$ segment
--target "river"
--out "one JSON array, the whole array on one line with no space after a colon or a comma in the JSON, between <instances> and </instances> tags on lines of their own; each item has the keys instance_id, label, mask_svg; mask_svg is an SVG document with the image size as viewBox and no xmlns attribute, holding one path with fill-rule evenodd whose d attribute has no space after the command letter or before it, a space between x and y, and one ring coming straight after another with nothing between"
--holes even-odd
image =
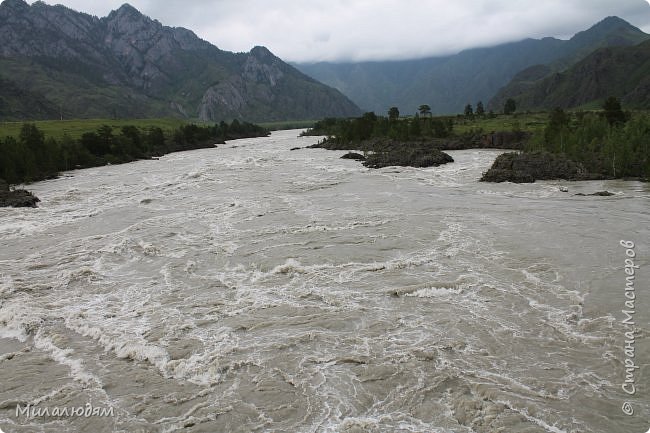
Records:
<instances>
[{"instance_id":1,"label":"river","mask_svg":"<svg viewBox=\"0 0 650 433\"><path fill-rule=\"evenodd\" d=\"M299 131L281 131L270 137L233 141L215 148L170 154L163 158L68 172L59 178L28 186L42 201L38 209L0 209L0 428L6 432L363 432L506 433L560 432L645 433L650 425L650 250L650 185L632 181L551 182L488 184L476 181L501 151L493 150L450 151L455 163L428 169L402 168L366 169L358 161L338 159L344 152L291 148L316 143L317 137L297 137ZM624 392L626 331L622 310L633 308L636 333L627 346L634 348L634 396ZM625 254L620 240L634 241L635 300L626 307ZM602 190L614 192L612 197L574 196ZM625 401L635 412L630 416L622 412Z\"/></svg>"}]
</instances>

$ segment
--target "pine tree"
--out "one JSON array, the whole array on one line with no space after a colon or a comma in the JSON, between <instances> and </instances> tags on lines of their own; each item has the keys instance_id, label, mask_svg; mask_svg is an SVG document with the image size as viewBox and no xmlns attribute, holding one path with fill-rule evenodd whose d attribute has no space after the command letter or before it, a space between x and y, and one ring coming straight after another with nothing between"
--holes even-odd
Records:
<instances>
[{"instance_id":1,"label":"pine tree","mask_svg":"<svg viewBox=\"0 0 650 433\"><path fill-rule=\"evenodd\" d=\"M516 111L516 103L514 99L510 98L505 102L504 106L503 113L507 115L512 114Z\"/></svg>"},{"instance_id":2,"label":"pine tree","mask_svg":"<svg viewBox=\"0 0 650 433\"><path fill-rule=\"evenodd\" d=\"M485 115L485 110L482 101L479 101L476 106L476 115L482 117Z\"/></svg>"}]
</instances>

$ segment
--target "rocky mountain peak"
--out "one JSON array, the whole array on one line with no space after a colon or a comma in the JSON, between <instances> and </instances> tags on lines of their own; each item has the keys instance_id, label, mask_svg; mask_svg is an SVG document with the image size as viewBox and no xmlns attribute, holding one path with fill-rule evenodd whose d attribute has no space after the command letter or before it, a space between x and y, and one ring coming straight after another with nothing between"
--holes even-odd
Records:
<instances>
[{"instance_id":1,"label":"rocky mountain peak","mask_svg":"<svg viewBox=\"0 0 650 433\"><path fill-rule=\"evenodd\" d=\"M635 27L623 19L616 16L608 16L593 26L591 29L602 28L607 28L626 27L632 29L637 29Z\"/></svg>"},{"instance_id":2,"label":"rocky mountain peak","mask_svg":"<svg viewBox=\"0 0 650 433\"><path fill-rule=\"evenodd\" d=\"M23 0L4 0L0 5L0 19L5 20L15 20L29 12L30 6Z\"/></svg>"},{"instance_id":3,"label":"rocky mountain peak","mask_svg":"<svg viewBox=\"0 0 650 433\"><path fill-rule=\"evenodd\" d=\"M647 38L647 35L638 28L626 21L616 16L609 16L594 25L587 30L577 33L571 38L570 42L574 44L587 44L610 39L613 37L617 38L617 42L611 45L633 45Z\"/></svg>"},{"instance_id":4,"label":"rocky mountain peak","mask_svg":"<svg viewBox=\"0 0 650 433\"><path fill-rule=\"evenodd\" d=\"M4 0L0 5L0 7L5 8L9 8L15 10L21 10L28 9L29 5L26 1L22 0Z\"/></svg>"},{"instance_id":5,"label":"rocky mountain peak","mask_svg":"<svg viewBox=\"0 0 650 433\"><path fill-rule=\"evenodd\" d=\"M272 52L263 46L255 46L255 47L251 49L250 54L258 59L262 61L272 59L276 57L271 53Z\"/></svg>"},{"instance_id":6,"label":"rocky mountain peak","mask_svg":"<svg viewBox=\"0 0 650 433\"><path fill-rule=\"evenodd\" d=\"M129 17L138 18L143 16L140 11L139 11L134 7L127 3L122 4L117 10L114 11L118 17L124 18L125 17Z\"/></svg>"},{"instance_id":7,"label":"rocky mountain peak","mask_svg":"<svg viewBox=\"0 0 650 433\"><path fill-rule=\"evenodd\" d=\"M133 33L154 23L150 18L144 15L132 6L126 3L119 8L111 12L105 20L110 30L120 33Z\"/></svg>"}]
</instances>

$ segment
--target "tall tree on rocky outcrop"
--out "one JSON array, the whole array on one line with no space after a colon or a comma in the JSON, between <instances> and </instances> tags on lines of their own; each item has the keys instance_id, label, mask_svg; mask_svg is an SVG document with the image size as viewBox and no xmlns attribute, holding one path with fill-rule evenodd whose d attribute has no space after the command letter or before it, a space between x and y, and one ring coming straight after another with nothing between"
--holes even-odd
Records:
<instances>
[{"instance_id":1,"label":"tall tree on rocky outcrop","mask_svg":"<svg viewBox=\"0 0 650 433\"><path fill-rule=\"evenodd\" d=\"M399 111L398 107L392 106L388 111L388 116L389 120L393 121L398 119L400 114Z\"/></svg>"}]
</instances>

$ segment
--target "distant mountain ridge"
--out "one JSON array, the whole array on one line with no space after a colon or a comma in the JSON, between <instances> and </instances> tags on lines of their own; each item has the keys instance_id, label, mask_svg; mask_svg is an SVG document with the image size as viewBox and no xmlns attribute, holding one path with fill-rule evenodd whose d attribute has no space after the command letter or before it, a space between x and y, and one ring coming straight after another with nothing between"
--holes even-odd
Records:
<instances>
[{"instance_id":1,"label":"distant mountain ridge","mask_svg":"<svg viewBox=\"0 0 650 433\"><path fill-rule=\"evenodd\" d=\"M73 117L152 117L171 116L195 118L212 121L237 118L252 121L292 120L322 118L328 116L352 116L360 113L359 108L339 92L316 81L287 64L263 47L255 47L248 53L233 53L221 50L186 29L168 27L142 14L127 3L102 19L60 6L51 6L37 1L31 6L22 0L5 0L0 7L0 119L16 119Z\"/></svg>"},{"instance_id":2,"label":"distant mountain ridge","mask_svg":"<svg viewBox=\"0 0 650 433\"><path fill-rule=\"evenodd\" d=\"M541 39L528 39L487 48L470 49L451 56L407 61L385 62L295 64L301 71L327 84L339 89L363 109L383 113L391 106L397 106L402 113L414 113L420 104L428 104L434 113L441 114L460 113L467 102L473 105L480 101L486 103L519 72L534 65L547 65L554 70L561 70L574 64L598 48L613 46L631 46L647 40L650 36L618 17L608 17L587 30L577 33L569 41L549 37Z\"/></svg>"},{"instance_id":3,"label":"distant mountain ridge","mask_svg":"<svg viewBox=\"0 0 650 433\"><path fill-rule=\"evenodd\" d=\"M650 39L635 46L601 48L595 51L565 71L555 72L547 67L539 69L539 73L533 74L531 68L519 74L493 98L489 105L498 105L507 98L513 98L520 110L536 110L558 108L573 108L599 104L608 97L613 96L621 99L624 105L631 108L650 109Z\"/></svg>"}]
</instances>

